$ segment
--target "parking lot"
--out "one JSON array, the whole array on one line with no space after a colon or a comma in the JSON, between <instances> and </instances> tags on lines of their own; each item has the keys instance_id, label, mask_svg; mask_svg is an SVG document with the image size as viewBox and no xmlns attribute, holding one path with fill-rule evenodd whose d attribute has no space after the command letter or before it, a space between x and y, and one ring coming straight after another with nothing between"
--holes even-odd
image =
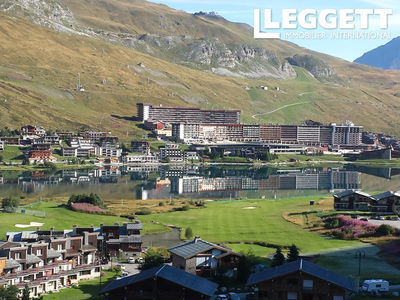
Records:
<instances>
[{"instance_id":1,"label":"parking lot","mask_svg":"<svg viewBox=\"0 0 400 300\"><path fill-rule=\"evenodd\" d=\"M368 219L368 223L369 222L374 225L378 225L386 224L396 228L400 229L400 221L388 220L382 220Z\"/></svg>"},{"instance_id":2,"label":"parking lot","mask_svg":"<svg viewBox=\"0 0 400 300\"><path fill-rule=\"evenodd\" d=\"M124 263L118 263L114 262L113 261L112 266L121 265L126 269L122 271L125 272L127 272L129 276L130 275L134 275L139 273L140 272L139 268L139 264L135 263L134 264ZM102 265L103 269L108 269L111 267L111 263L109 262L108 264Z\"/></svg>"}]
</instances>

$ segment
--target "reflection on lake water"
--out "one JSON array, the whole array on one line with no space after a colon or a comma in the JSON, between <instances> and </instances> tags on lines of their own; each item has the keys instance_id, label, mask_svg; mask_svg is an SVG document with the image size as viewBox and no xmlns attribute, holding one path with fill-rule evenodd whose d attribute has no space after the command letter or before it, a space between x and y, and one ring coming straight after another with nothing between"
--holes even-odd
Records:
<instances>
[{"instance_id":1,"label":"reflection on lake water","mask_svg":"<svg viewBox=\"0 0 400 300\"><path fill-rule=\"evenodd\" d=\"M359 167L352 165L347 165L342 168L309 168L294 170L281 170L264 167L241 166L237 167L227 166L202 167L196 165L154 166L135 167L131 166L102 168L94 170L73 170L59 171L54 174L48 174L44 172L0 172L0 196L17 196L50 198L55 197L67 197L73 193L97 193L105 199L143 199L194 198L259 198L275 198L316 194L341 191L348 189L361 189L369 191L394 190L400 189L400 169Z\"/></svg>"},{"instance_id":2,"label":"reflection on lake water","mask_svg":"<svg viewBox=\"0 0 400 300\"><path fill-rule=\"evenodd\" d=\"M180 235L180 231L177 229L172 229L174 230L168 232L157 234L152 234L144 235L143 238L143 246L146 247L159 247L170 248L177 245L181 243Z\"/></svg>"}]
</instances>

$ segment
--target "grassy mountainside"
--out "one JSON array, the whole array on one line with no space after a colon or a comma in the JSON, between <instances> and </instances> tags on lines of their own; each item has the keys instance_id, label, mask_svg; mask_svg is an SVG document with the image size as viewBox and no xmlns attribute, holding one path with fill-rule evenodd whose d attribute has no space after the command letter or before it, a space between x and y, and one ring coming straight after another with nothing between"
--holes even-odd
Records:
<instances>
[{"instance_id":1,"label":"grassy mountainside","mask_svg":"<svg viewBox=\"0 0 400 300\"><path fill-rule=\"evenodd\" d=\"M23 17L0 13L0 114L0 126L20 126L27 123L41 124L56 129L76 129L84 126L100 130L108 130L130 139L132 135L140 135L142 131L130 118L136 114L136 102L146 102L157 104L205 107L206 98L210 108L242 109L244 122L277 122L294 124L308 118L323 122L341 122L349 119L371 130L400 134L400 126L397 115L400 110L399 98L393 96L399 89L400 71L384 71L360 65L308 50L280 40L254 41L248 26L229 22L219 17L196 16L144 1L127 1L123 0L97 1L62 0L71 9L75 18L84 26L116 32L190 35L200 38L209 35L223 39L225 43L248 44L275 52L279 60L296 55L311 54L318 59L309 61L322 62L336 71L335 80L326 83L318 80L302 67L293 66L294 78L286 80L269 78L261 79L240 78L218 75L173 63L170 57L153 56L122 45L118 42L110 43L103 39L74 34L62 33L36 25ZM75 92L76 80L79 71L86 92ZM261 85L270 87L268 91L258 89Z\"/></svg>"},{"instance_id":2,"label":"grassy mountainside","mask_svg":"<svg viewBox=\"0 0 400 300\"><path fill-rule=\"evenodd\" d=\"M308 54L314 56L319 60L324 61L326 65L331 66L347 84L366 84L375 87L386 88L391 91L400 89L399 81L400 77L400 72L382 72L382 70L349 62L338 58L306 49L289 42L277 39L259 40L254 39L252 29L249 25L230 22L219 16L195 15L173 9L161 4L157 4L143 0L110 0L106 1L96 0L59 0L70 9L77 20L82 24L104 31L137 34L150 34L164 36L187 36L200 39L215 37L227 44L244 44L274 51L281 58L286 58L291 56Z\"/></svg>"}]
</instances>

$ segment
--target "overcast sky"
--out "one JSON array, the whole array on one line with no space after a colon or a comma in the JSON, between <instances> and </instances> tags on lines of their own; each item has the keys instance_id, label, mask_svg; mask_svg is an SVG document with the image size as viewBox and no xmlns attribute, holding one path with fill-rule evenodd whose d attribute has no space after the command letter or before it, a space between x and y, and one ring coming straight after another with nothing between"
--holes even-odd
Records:
<instances>
[{"instance_id":1,"label":"overcast sky","mask_svg":"<svg viewBox=\"0 0 400 300\"><path fill-rule=\"evenodd\" d=\"M393 38L398 36L400 32L400 0L345 0L325 1L321 0L317 1L313 0L278 0L272 1L268 0L264 1L260 0L154 0L151 2L162 3L176 9L183 10L190 13L200 11L214 11L228 20L235 22L242 22L253 26L254 9L272 9L273 21L280 21L281 13L282 9L296 9L299 11L309 8L313 8L319 11L330 8L335 9L362 9L369 8L373 9L382 8L386 8L393 9L393 16L389 16L389 26L387 30L383 30L379 28L379 17L370 17L370 24L369 29L362 32L371 32L390 33ZM293 42L304 47L352 61L366 52L390 41L390 39L331 39L330 37L333 30L325 30L319 27L318 29L308 30L298 27L297 32L320 33L325 32L328 37L322 40L312 39L287 39ZM292 30L281 30L281 38L284 39L284 33L295 32ZM358 20L356 18L356 26L359 26ZM260 23L263 29L264 24Z\"/></svg>"}]
</instances>

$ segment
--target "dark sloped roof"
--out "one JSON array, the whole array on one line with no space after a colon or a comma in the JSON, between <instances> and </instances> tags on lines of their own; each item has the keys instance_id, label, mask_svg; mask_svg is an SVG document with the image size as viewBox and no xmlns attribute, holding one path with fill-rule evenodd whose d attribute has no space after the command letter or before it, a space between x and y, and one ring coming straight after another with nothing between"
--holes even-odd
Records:
<instances>
[{"instance_id":1,"label":"dark sloped roof","mask_svg":"<svg viewBox=\"0 0 400 300\"><path fill-rule=\"evenodd\" d=\"M372 198L379 201L380 200L385 198L390 197L394 195L400 197L400 194L396 192L391 191L388 191L372 196Z\"/></svg>"},{"instance_id":2,"label":"dark sloped roof","mask_svg":"<svg viewBox=\"0 0 400 300\"><path fill-rule=\"evenodd\" d=\"M107 293L112 291L118 289L155 277L158 277L169 281L186 288L194 291L208 296L212 296L219 285L204 278L199 277L176 268L168 265L164 265L162 266L142 271L138 274L123 278L112 282L102 290L101 290L99 294Z\"/></svg>"},{"instance_id":3,"label":"dark sloped roof","mask_svg":"<svg viewBox=\"0 0 400 300\"><path fill-rule=\"evenodd\" d=\"M353 190L348 190L344 191L340 193L334 194L334 197L343 197L351 195L355 193L356 194L358 194L364 196L369 197L371 196L367 193L361 191Z\"/></svg>"},{"instance_id":4,"label":"dark sloped roof","mask_svg":"<svg viewBox=\"0 0 400 300\"><path fill-rule=\"evenodd\" d=\"M301 271L310 275L314 276L351 291L357 291L356 284L351 278L349 278L341 275L326 269L307 261L301 259L296 261L272 268L256 273L251 274L248 280L246 285L252 285L275 278L276 278L299 271Z\"/></svg>"},{"instance_id":5,"label":"dark sloped roof","mask_svg":"<svg viewBox=\"0 0 400 300\"><path fill-rule=\"evenodd\" d=\"M190 241L168 249L170 252L186 259L192 257L209 249L216 248L227 251L231 251L231 250L212 243L203 240L198 238L196 238Z\"/></svg>"},{"instance_id":6,"label":"dark sloped roof","mask_svg":"<svg viewBox=\"0 0 400 300\"><path fill-rule=\"evenodd\" d=\"M61 256L61 255L62 254L57 251L51 248L49 250L48 248L47 257L48 258L57 258Z\"/></svg>"},{"instance_id":7,"label":"dark sloped roof","mask_svg":"<svg viewBox=\"0 0 400 300\"><path fill-rule=\"evenodd\" d=\"M30 254L27 254L26 259L26 263L30 264L37 263L41 262L42 260L38 257L34 255Z\"/></svg>"},{"instance_id":8,"label":"dark sloped roof","mask_svg":"<svg viewBox=\"0 0 400 300\"><path fill-rule=\"evenodd\" d=\"M6 259L6 263L5 268L7 269L12 268L16 268L20 267L20 264L16 261L13 259Z\"/></svg>"},{"instance_id":9,"label":"dark sloped roof","mask_svg":"<svg viewBox=\"0 0 400 300\"><path fill-rule=\"evenodd\" d=\"M5 241L7 242L0 242L0 249L8 249L16 247L22 247L22 244L17 242Z\"/></svg>"}]
</instances>

